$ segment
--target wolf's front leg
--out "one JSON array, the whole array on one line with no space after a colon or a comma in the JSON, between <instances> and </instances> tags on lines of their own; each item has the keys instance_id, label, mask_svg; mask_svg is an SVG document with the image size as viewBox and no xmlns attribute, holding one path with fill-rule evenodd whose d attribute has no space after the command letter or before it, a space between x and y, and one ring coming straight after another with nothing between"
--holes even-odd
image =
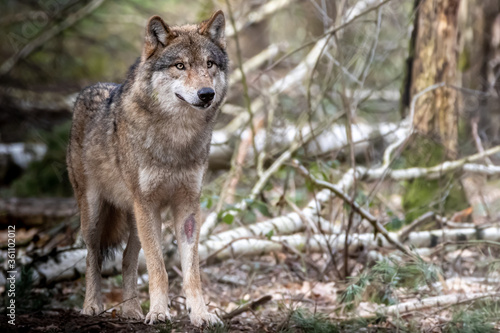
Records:
<instances>
[{"instance_id":1,"label":"wolf's front leg","mask_svg":"<svg viewBox=\"0 0 500 333\"><path fill-rule=\"evenodd\" d=\"M174 210L176 236L178 244L180 255L183 277L183 287L186 298L186 304L192 324L199 327L205 324L211 324L220 323L219 319L216 315L209 313L202 294L199 267L198 245L200 226L200 215L199 196L194 200L189 200L189 197L183 196L176 203Z\"/></svg>"},{"instance_id":2,"label":"wolf's front leg","mask_svg":"<svg viewBox=\"0 0 500 333\"><path fill-rule=\"evenodd\" d=\"M160 213L158 209L150 204L141 202L134 202L134 212L136 219L139 238L146 257L146 261L149 279L150 309L145 320L145 324L153 324L160 321L170 320L168 304L168 278L165 267L161 247L161 230Z\"/></svg>"}]
</instances>

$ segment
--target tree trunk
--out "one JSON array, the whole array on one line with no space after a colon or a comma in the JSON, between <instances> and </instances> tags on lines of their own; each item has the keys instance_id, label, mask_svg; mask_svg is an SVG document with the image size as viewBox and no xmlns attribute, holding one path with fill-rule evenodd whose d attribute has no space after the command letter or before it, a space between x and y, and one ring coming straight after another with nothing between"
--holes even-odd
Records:
<instances>
[{"instance_id":1,"label":"tree trunk","mask_svg":"<svg viewBox=\"0 0 500 333\"><path fill-rule=\"evenodd\" d=\"M500 3L496 0L489 0L484 2L483 9L485 26L485 30L483 42L483 48L485 55L481 72L481 77L483 84L483 90L487 95L482 101L480 109L480 128L485 129L485 133L492 144L497 144L500 140L500 85L499 81L500 73Z\"/></svg>"},{"instance_id":2,"label":"tree trunk","mask_svg":"<svg viewBox=\"0 0 500 333\"><path fill-rule=\"evenodd\" d=\"M415 28L417 32L415 44L414 58L412 72L412 80L410 92L412 97L426 88L438 83L443 82L452 85L457 85L457 22L460 0L421 0L419 8L419 13L416 18ZM414 120L415 128L421 133L437 139L444 146L447 158L455 158L457 154L457 145L458 133L457 129L458 115L456 108L457 93L455 89L448 87L444 87L432 91L420 97L417 101L415 108Z\"/></svg>"},{"instance_id":3,"label":"tree trunk","mask_svg":"<svg viewBox=\"0 0 500 333\"><path fill-rule=\"evenodd\" d=\"M458 11L461 0L418 0L415 4L417 10L410 54L412 60L407 75L410 106L415 98L413 123L417 133L410 144L403 153L403 159L406 167L428 167L458 157L458 122L457 91L449 85L458 85L457 61L458 55ZM406 221L409 222L430 210L437 212L442 215L466 208L466 200L463 188L453 175L448 175L439 179L433 180L418 179L404 182L405 192L403 199L403 206L406 212ZM428 91L416 97L420 93L438 83L445 83L445 86Z\"/></svg>"},{"instance_id":4,"label":"tree trunk","mask_svg":"<svg viewBox=\"0 0 500 333\"><path fill-rule=\"evenodd\" d=\"M467 137L473 137L478 152L499 143L500 117L500 86L497 79L500 74L500 2L496 0L462 0L459 16L460 45L459 70L461 77L462 87L481 92L485 94L471 93L463 94L460 107L462 118L465 122L464 127L467 131ZM478 225L491 220L490 210L487 206L484 199L488 194L486 187L486 176L474 175L469 174L462 178L468 201L473 210L472 215L474 223ZM489 158L484 161L489 162Z\"/></svg>"}]
</instances>

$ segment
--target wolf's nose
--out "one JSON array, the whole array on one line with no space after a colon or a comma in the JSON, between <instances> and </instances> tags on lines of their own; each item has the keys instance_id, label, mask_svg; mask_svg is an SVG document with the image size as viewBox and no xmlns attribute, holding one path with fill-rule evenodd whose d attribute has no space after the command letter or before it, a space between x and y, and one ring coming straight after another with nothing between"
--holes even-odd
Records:
<instances>
[{"instance_id":1,"label":"wolf's nose","mask_svg":"<svg viewBox=\"0 0 500 333\"><path fill-rule=\"evenodd\" d=\"M208 102L212 101L215 95L215 91L211 88L206 87L202 88L197 92L199 98L204 102Z\"/></svg>"}]
</instances>

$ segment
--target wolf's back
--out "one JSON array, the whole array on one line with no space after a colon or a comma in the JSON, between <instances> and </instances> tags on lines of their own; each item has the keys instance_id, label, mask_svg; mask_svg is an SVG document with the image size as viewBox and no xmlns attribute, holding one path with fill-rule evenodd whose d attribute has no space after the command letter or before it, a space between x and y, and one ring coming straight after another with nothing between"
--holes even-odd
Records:
<instances>
[{"instance_id":1,"label":"wolf's back","mask_svg":"<svg viewBox=\"0 0 500 333\"><path fill-rule=\"evenodd\" d=\"M108 110L112 97L117 91L120 85L112 83L99 83L94 85L84 88L77 97L73 111L73 117L67 154L67 162L70 180L76 192L78 192L79 183L81 183L78 178L82 176L84 171L81 158L82 158L85 147L84 143L90 134L90 132L94 132L93 135L96 135L99 128L102 124ZM79 193L74 194L79 195Z\"/></svg>"}]
</instances>

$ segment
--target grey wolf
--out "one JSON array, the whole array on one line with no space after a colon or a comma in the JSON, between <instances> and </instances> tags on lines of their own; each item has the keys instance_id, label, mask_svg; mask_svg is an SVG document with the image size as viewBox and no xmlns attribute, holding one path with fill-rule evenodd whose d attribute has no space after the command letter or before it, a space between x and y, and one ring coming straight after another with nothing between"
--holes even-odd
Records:
<instances>
[{"instance_id":1,"label":"grey wolf","mask_svg":"<svg viewBox=\"0 0 500 333\"><path fill-rule=\"evenodd\" d=\"M67 157L68 170L81 215L81 232L87 248L86 269L86 291L82 314L95 315L103 311L101 291L101 267L108 251L126 242L123 258L123 297L126 301L122 308L124 318L144 319L136 289L139 251L142 246L145 254L149 279L150 309L144 320L149 324L169 320L168 278L162 254L160 212L168 206L172 212L183 274L183 288L192 324L197 326L219 322L218 316L208 312L202 293L199 269L198 245L200 225L200 194L207 165L214 122L227 90L228 61L224 31L225 19L222 11L217 11L206 21L193 25L169 26L158 16L151 17L147 24L142 55L130 69L123 84L101 83L85 88L76 99Z\"/></svg>"}]
</instances>

